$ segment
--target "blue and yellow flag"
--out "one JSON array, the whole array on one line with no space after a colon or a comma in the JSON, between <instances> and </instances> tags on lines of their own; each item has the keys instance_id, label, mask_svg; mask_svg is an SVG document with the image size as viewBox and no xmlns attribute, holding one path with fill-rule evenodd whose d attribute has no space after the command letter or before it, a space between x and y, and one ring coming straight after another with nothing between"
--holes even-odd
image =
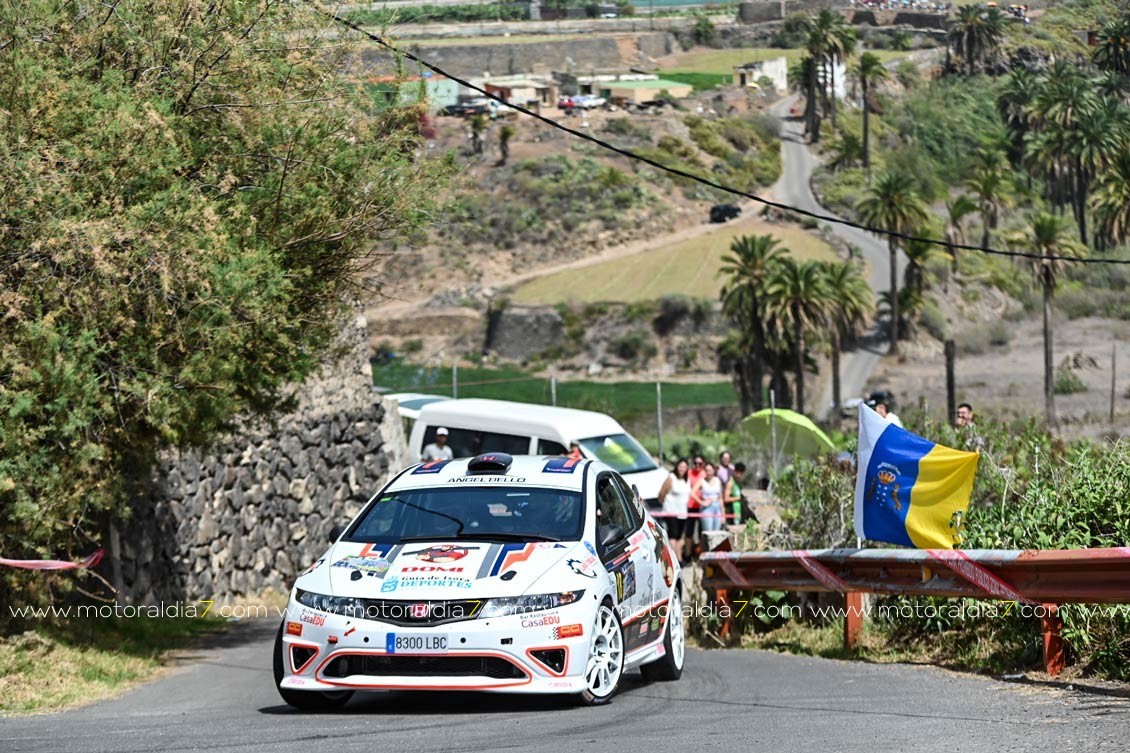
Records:
<instances>
[{"instance_id":1,"label":"blue and yellow flag","mask_svg":"<svg viewBox=\"0 0 1130 753\"><path fill-rule=\"evenodd\" d=\"M860 538L925 549L950 549L961 543L962 520L969 505L979 454L955 450L929 441L893 424L862 403L859 410L859 442L855 502L855 529Z\"/></svg>"}]
</instances>

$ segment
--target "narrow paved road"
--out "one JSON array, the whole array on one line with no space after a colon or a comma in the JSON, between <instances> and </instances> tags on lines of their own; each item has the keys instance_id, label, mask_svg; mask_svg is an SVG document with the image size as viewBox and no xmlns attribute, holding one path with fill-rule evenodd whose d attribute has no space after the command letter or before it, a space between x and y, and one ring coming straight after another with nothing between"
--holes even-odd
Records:
<instances>
[{"instance_id":1,"label":"narrow paved road","mask_svg":"<svg viewBox=\"0 0 1130 753\"><path fill-rule=\"evenodd\" d=\"M773 112L781 121L783 173L773 189L774 196L780 201L808 211L835 216L818 203L810 188L810 180L817 163L804 141L802 122L785 118L796 99L794 95L774 105ZM844 353L841 364L842 399L861 395L868 379L888 347L884 337L877 327L873 327L862 337L858 349ZM847 226L832 224L832 232L845 241L859 248L868 266L868 283L876 295L889 290L889 253L885 241L876 236ZM831 412L832 392L830 381L818 400L810 411L822 416Z\"/></svg>"},{"instance_id":2,"label":"narrow paved road","mask_svg":"<svg viewBox=\"0 0 1130 753\"><path fill-rule=\"evenodd\" d=\"M1124 751L1130 723L1130 698L1009 684L925 667L842 662L753 651L690 651L682 681L645 685L638 675L627 675L624 689L608 706L590 709L573 707L567 699L460 693L370 693L357 695L343 712L323 715L300 714L283 705L274 690L270 668L274 624L246 622L194 663L118 699L61 714L0 718L0 752L134 753L144 751L295 752L361 753L520 750L524 753L595 752L685 753L692 750L785 751L992 753L1023 751Z\"/></svg>"}]
</instances>

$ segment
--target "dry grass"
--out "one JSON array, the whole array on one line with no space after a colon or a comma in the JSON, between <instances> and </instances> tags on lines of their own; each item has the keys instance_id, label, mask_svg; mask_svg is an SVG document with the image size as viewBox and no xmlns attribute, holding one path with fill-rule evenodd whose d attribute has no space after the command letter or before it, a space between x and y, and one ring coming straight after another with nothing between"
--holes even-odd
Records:
<instances>
[{"instance_id":1,"label":"dry grass","mask_svg":"<svg viewBox=\"0 0 1130 753\"><path fill-rule=\"evenodd\" d=\"M798 228L770 224L757 220L741 220L722 225L713 233L649 250L635 255L598 263L577 270L566 270L535 279L519 287L511 298L517 303L538 304L645 301L657 299L666 295L680 294L700 298L717 299L721 288L718 272L722 256L728 251L731 241L738 236L752 234L772 234L799 259L836 259L835 254L826 243Z\"/></svg>"}]
</instances>

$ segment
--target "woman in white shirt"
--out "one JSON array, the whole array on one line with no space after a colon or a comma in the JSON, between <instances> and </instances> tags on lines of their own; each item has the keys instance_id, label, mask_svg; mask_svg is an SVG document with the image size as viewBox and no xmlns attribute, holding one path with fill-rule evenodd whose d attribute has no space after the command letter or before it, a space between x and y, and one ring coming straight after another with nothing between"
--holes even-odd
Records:
<instances>
[{"instance_id":1,"label":"woman in white shirt","mask_svg":"<svg viewBox=\"0 0 1130 753\"><path fill-rule=\"evenodd\" d=\"M722 521L722 495L723 489L721 481L715 474L715 466L711 463L706 463L703 476L692 490L692 496L698 499L701 507L702 521L702 532L717 531L721 529Z\"/></svg>"},{"instance_id":2,"label":"woman in white shirt","mask_svg":"<svg viewBox=\"0 0 1130 753\"><path fill-rule=\"evenodd\" d=\"M685 531L687 522L688 504L691 493L691 489L688 477L689 465L687 459L681 458L676 462L674 470L668 477L659 492L658 498L661 504L664 515L662 521L668 533L671 546L678 557L684 558L683 548Z\"/></svg>"}]
</instances>

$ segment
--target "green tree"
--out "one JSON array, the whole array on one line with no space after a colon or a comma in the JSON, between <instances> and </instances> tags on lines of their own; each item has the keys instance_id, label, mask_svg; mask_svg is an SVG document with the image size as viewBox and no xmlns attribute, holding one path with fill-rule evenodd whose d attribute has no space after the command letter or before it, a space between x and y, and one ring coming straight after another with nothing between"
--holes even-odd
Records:
<instances>
[{"instance_id":1,"label":"green tree","mask_svg":"<svg viewBox=\"0 0 1130 753\"><path fill-rule=\"evenodd\" d=\"M825 284L826 278L823 264L812 260L798 262L789 255L774 263L766 290L769 313L780 321L783 329L789 332L791 349L795 359L796 411L805 413L805 366L808 336L822 331L828 321L831 307L831 301Z\"/></svg>"},{"instance_id":2,"label":"green tree","mask_svg":"<svg viewBox=\"0 0 1130 753\"><path fill-rule=\"evenodd\" d=\"M511 124L506 123L502 126L499 133L500 161L500 165L505 165L509 157L509 145L511 140L516 134L516 128Z\"/></svg>"},{"instance_id":3,"label":"green tree","mask_svg":"<svg viewBox=\"0 0 1130 753\"><path fill-rule=\"evenodd\" d=\"M825 8L818 13L812 28L809 47L809 54L821 62L825 74L822 78L821 87L828 108L833 130L836 126L835 64L846 60L854 51L856 43L856 30L849 25L842 14Z\"/></svg>"},{"instance_id":4,"label":"green tree","mask_svg":"<svg viewBox=\"0 0 1130 753\"><path fill-rule=\"evenodd\" d=\"M1130 74L1130 15L1124 15L1105 23L1098 33L1097 43L1093 52L1093 59L1096 65L1102 69L1123 75Z\"/></svg>"},{"instance_id":5,"label":"green tree","mask_svg":"<svg viewBox=\"0 0 1130 753\"><path fill-rule=\"evenodd\" d=\"M0 548L6 556L42 556L89 548L106 517L122 511L128 481L146 476L161 449L209 443L241 414L265 414L287 404L287 386L311 374L334 344L360 269L375 242L414 230L425 220L444 181L438 164L420 159L419 108L375 110L361 85L341 74L356 63L349 33L326 39L323 19L303 5L280 2L214 4L200 0L158 0L99 8L42 0L0 5L0 171L7 180L0 204Z\"/></svg>"},{"instance_id":6,"label":"green tree","mask_svg":"<svg viewBox=\"0 0 1130 753\"><path fill-rule=\"evenodd\" d=\"M963 62L966 75L972 76L977 69L996 58L1004 33L1006 18L999 8L990 8L986 9L979 5L969 5L958 8L957 17L947 33L947 50L952 50Z\"/></svg>"},{"instance_id":7,"label":"green tree","mask_svg":"<svg viewBox=\"0 0 1130 753\"><path fill-rule=\"evenodd\" d=\"M831 357L833 404L834 420L838 422L841 414L842 398L840 367L841 353L845 340L858 334L874 310L874 296L858 265L851 261L827 262L823 265L824 283L829 302L828 310Z\"/></svg>"},{"instance_id":8,"label":"green tree","mask_svg":"<svg viewBox=\"0 0 1130 753\"><path fill-rule=\"evenodd\" d=\"M978 206L968 195L964 193L946 201L947 217L944 233L948 252L950 256L952 267L952 272L955 276L957 272L958 245L966 245L965 218L978 210Z\"/></svg>"},{"instance_id":9,"label":"green tree","mask_svg":"<svg viewBox=\"0 0 1130 753\"><path fill-rule=\"evenodd\" d=\"M695 20L691 30L692 39L695 44L705 46L712 46L716 39L716 32L715 27L709 16L700 11L696 11L693 15Z\"/></svg>"},{"instance_id":10,"label":"green tree","mask_svg":"<svg viewBox=\"0 0 1130 753\"><path fill-rule=\"evenodd\" d=\"M997 99L997 107L1009 133L1013 164L1019 167L1025 163L1025 138L1032 129L1031 110L1034 100L1042 84L1042 79L1024 67L1018 67L1013 69L1007 77Z\"/></svg>"},{"instance_id":11,"label":"green tree","mask_svg":"<svg viewBox=\"0 0 1130 753\"><path fill-rule=\"evenodd\" d=\"M1130 152L1124 150L1117 155L1100 175L1090 201L1094 213L1099 226L1099 231L1108 242L1121 243L1130 239Z\"/></svg>"},{"instance_id":12,"label":"green tree","mask_svg":"<svg viewBox=\"0 0 1130 753\"><path fill-rule=\"evenodd\" d=\"M965 184L976 200L982 223L982 232L981 247L986 250L989 245L990 231L996 227L1001 210L1011 204L1011 193L1004 169L1001 165L981 164L975 168L971 176L967 179Z\"/></svg>"},{"instance_id":13,"label":"green tree","mask_svg":"<svg viewBox=\"0 0 1130 753\"><path fill-rule=\"evenodd\" d=\"M928 215L926 205L917 192L914 177L904 172L896 171L886 171L877 178L857 205L857 210L863 222L871 226L898 234L908 234L924 224ZM889 254L891 303L891 341L889 354L898 355L899 327L900 318L899 311L897 257L899 245L895 235L887 235Z\"/></svg>"},{"instance_id":14,"label":"green tree","mask_svg":"<svg viewBox=\"0 0 1130 753\"><path fill-rule=\"evenodd\" d=\"M742 334L742 350L745 354L744 372L738 372L743 402L742 415L763 408L762 390L767 356L766 347L767 338L765 320L767 283L773 266L789 252L771 235L739 236L732 241L729 253L723 256L719 274L726 278L721 293L724 313L737 323Z\"/></svg>"},{"instance_id":15,"label":"green tree","mask_svg":"<svg viewBox=\"0 0 1130 753\"><path fill-rule=\"evenodd\" d=\"M484 115L480 114L475 114L470 119L470 123L472 146L472 153L475 155L481 155L483 151L483 136L489 124L488 118Z\"/></svg>"},{"instance_id":16,"label":"green tree","mask_svg":"<svg viewBox=\"0 0 1130 753\"><path fill-rule=\"evenodd\" d=\"M1055 406L1052 301L1064 262L1059 258L1076 258L1084 256L1087 247L1069 235L1069 229L1062 219L1052 214L1042 212L1035 215L1025 229L1010 234L1008 242L1038 255L1031 263L1043 293L1044 385L1046 418L1049 426L1055 426L1057 422Z\"/></svg>"},{"instance_id":17,"label":"green tree","mask_svg":"<svg viewBox=\"0 0 1130 753\"><path fill-rule=\"evenodd\" d=\"M889 73L878 56L871 52L863 52L854 71L861 84L862 94L863 128L862 133L863 164L870 176L871 161L870 156L870 108L869 91L872 86L889 78Z\"/></svg>"},{"instance_id":18,"label":"green tree","mask_svg":"<svg viewBox=\"0 0 1130 753\"><path fill-rule=\"evenodd\" d=\"M909 241L905 244L904 253L907 259L907 263L904 273L904 286L913 289L919 296L923 295L928 283L927 263L937 250L935 244L922 240Z\"/></svg>"}]
</instances>

